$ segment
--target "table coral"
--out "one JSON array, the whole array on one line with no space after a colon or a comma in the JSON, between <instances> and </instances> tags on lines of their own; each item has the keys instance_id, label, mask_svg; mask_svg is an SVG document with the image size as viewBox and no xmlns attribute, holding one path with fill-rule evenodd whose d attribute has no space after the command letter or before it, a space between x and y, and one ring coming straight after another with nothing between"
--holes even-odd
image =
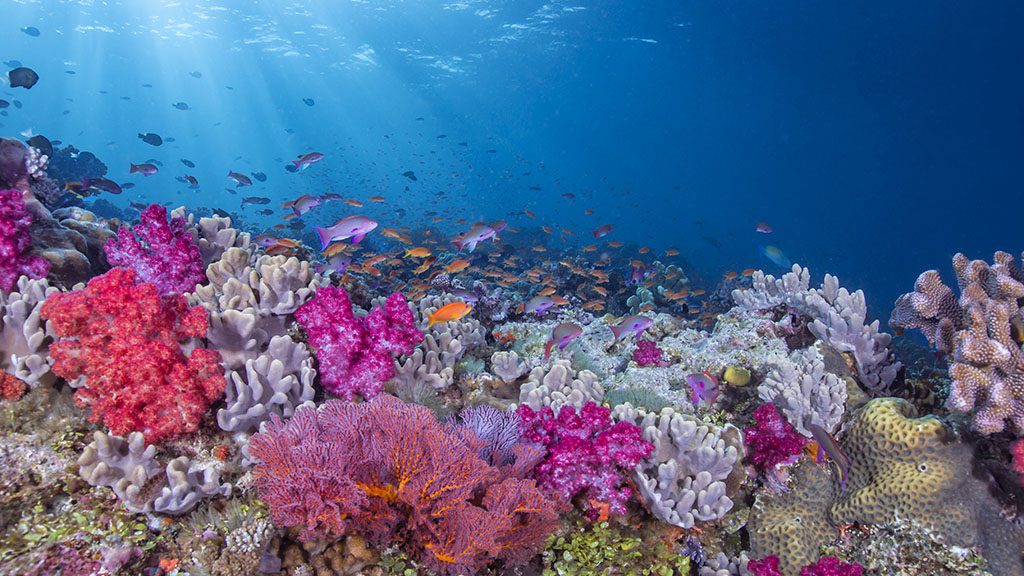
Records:
<instances>
[{"instance_id":1,"label":"table coral","mask_svg":"<svg viewBox=\"0 0 1024 576\"><path fill-rule=\"evenodd\" d=\"M46 260L30 253L32 241L28 231L33 219L32 215L27 211L20 190L0 190L0 291L8 292L13 289L22 274L34 279L44 277L50 269Z\"/></svg>"},{"instance_id":2,"label":"table coral","mask_svg":"<svg viewBox=\"0 0 1024 576\"><path fill-rule=\"evenodd\" d=\"M217 351L195 347L195 339L205 337L208 317L202 308L189 308L181 295L160 296L153 284L137 284L135 272L127 269L114 269L90 281L85 290L51 295L44 303L41 312L60 339L50 347L54 373L70 381L81 379L75 395L76 402L91 407L90 420L103 423L117 435L140 430L151 443L173 436L195 431L210 405L224 393L225 383Z\"/></svg>"},{"instance_id":3,"label":"table coral","mask_svg":"<svg viewBox=\"0 0 1024 576\"><path fill-rule=\"evenodd\" d=\"M252 438L249 451L257 461L254 473L260 498L269 505L272 518L281 525L305 527L303 539L359 532L381 548L396 543L427 567L443 574L474 573L497 558L516 564L529 560L557 525L558 507L530 481L507 476L477 456L481 443L467 428L447 426L437 421L429 410L383 395L371 401L358 404L329 399L320 409L302 406L286 424L274 415L263 431Z\"/></svg>"},{"instance_id":4,"label":"table coral","mask_svg":"<svg viewBox=\"0 0 1024 576\"><path fill-rule=\"evenodd\" d=\"M358 395L366 399L371 399L381 392L383 384L395 374L393 356L412 353L414 346L423 339L423 334L415 327L413 315L403 295L397 292L389 296L384 306L375 307L366 318L356 318L347 293L340 287L326 287L319 290L314 298L295 311L295 318L308 334L308 340L315 350L319 364L320 382L327 391L349 400Z\"/></svg>"}]
</instances>

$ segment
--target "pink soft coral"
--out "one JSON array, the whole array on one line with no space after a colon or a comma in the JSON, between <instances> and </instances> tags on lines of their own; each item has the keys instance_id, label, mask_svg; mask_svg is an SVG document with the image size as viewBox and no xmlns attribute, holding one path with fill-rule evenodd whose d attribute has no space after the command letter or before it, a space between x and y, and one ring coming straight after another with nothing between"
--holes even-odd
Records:
<instances>
[{"instance_id":1,"label":"pink soft coral","mask_svg":"<svg viewBox=\"0 0 1024 576\"><path fill-rule=\"evenodd\" d=\"M121 435L140 430L150 444L168 437L195 431L210 405L224 393L225 381L218 351L195 347L195 339L205 337L207 329L207 313L201 308L189 308L182 295L160 296L153 284L135 284L135 271L116 268L91 280L84 290L51 295L44 303L40 313L60 339L49 347L54 373L68 380L83 379L75 394L75 402L92 407L91 420L104 423L113 433Z\"/></svg>"},{"instance_id":2,"label":"pink soft coral","mask_svg":"<svg viewBox=\"0 0 1024 576\"><path fill-rule=\"evenodd\" d=\"M26 275L33 279L45 276L49 270L49 263L41 257L30 254L31 240L29 229L33 219L25 207L21 192L17 190L0 190L0 291L10 292L20 276Z\"/></svg>"},{"instance_id":3,"label":"pink soft coral","mask_svg":"<svg viewBox=\"0 0 1024 576\"><path fill-rule=\"evenodd\" d=\"M556 418L550 407L544 407L538 412L525 405L519 406L518 413L521 419L522 437L529 441L547 447L547 455L534 471L540 485L555 491L567 500L581 493L589 500L608 504L611 512L623 515L626 511L625 504L632 495L631 489L625 486L624 470L630 470L653 451L653 444L643 439L642 432L636 425L626 422L612 423L609 409L588 401L578 413L571 405L562 406ZM592 506L586 510L589 517L596 518L598 511Z\"/></svg>"},{"instance_id":4,"label":"pink soft coral","mask_svg":"<svg viewBox=\"0 0 1024 576\"><path fill-rule=\"evenodd\" d=\"M746 569L754 576L782 576L779 567L780 559L776 556L769 556L759 560L749 560Z\"/></svg>"},{"instance_id":5,"label":"pink soft coral","mask_svg":"<svg viewBox=\"0 0 1024 576\"><path fill-rule=\"evenodd\" d=\"M379 394L384 383L394 375L393 355L410 354L424 336L416 327L413 315L404 297L399 292L389 296L384 306L374 308L367 318L358 318L354 315L351 302L346 292L341 287L326 287L319 290L314 298L300 307L295 314L296 319L308 334L308 340L315 350L319 364L320 382L328 392L350 400L357 395L369 400Z\"/></svg>"},{"instance_id":6,"label":"pink soft coral","mask_svg":"<svg viewBox=\"0 0 1024 576\"><path fill-rule=\"evenodd\" d=\"M655 342L648 340L640 340L637 343L632 355L634 362L639 366L658 366L663 364L663 351L659 348Z\"/></svg>"},{"instance_id":7,"label":"pink soft coral","mask_svg":"<svg viewBox=\"0 0 1024 576\"><path fill-rule=\"evenodd\" d=\"M193 238L186 228L186 221L180 217L174 217L168 223L166 207L156 204L151 204L141 212L140 223L131 228L121 226L116 237L109 240L104 247L108 259L112 265L129 268L136 272L139 281L156 285L161 294L192 292L205 277L202 258Z\"/></svg>"},{"instance_id":8,"label":"pink soft coral","mask_svg":"<svg viewBox=\"0 0 1024 576\"><path fill-rule=\"evenodd\" d=\"M806 566L800 571L800 576L861 576L863 568L858 564L854 563L853 564L842 562L836 557L827 556L821 558L814 564Z\"/></svg>"},{"instance_id":9,"label":"pink soft coral","mask_svg":"<svg viewBox=\"0 0 1024 576\"><path fill-rule=\"evenodd\" d=\"M757 408L754 413L755 424L744 430L744 443L747 448L749 462L760 472L772 469L778 464L792 462L800 455L807 442L806 438L799 434L791 424L785 420L773 403L766 403Z\"/></svg>"}]
</instances>

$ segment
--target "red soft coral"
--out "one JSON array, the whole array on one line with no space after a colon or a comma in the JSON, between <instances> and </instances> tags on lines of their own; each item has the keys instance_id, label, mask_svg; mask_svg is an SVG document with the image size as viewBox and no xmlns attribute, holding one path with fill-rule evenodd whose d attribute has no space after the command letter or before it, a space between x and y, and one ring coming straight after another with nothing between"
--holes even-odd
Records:
<instances>
[{"instance_id":1,"label":"red soft coral","mask_svg":"<svg viewBox=\"0 0 1024 576\"><path fill-rule=\"evenodd\" d=\"M114 269L89 281L87 289L50 296L40 311L60 339L50 347L54 373L68 380L83 379L75 395L76 402L91 407L90 420L104 423L113 433L122 435L134 431L142 432L149 443L196 430L209 406L224 393L225 382L218 352L202 348L192 349L195 339L205 336L208 323L206 312L200 307L189 309L183 295L160 296L154 284L135 284L135 272L127 269Z\"/></svg>"},{"instance_id":2,"label":"red soft coral","mask_svg":"<svg viewBox=\"0 0 1024 576\"><path fill-rule=\"evenodd\" d=\"M257 462L254 473L260 498L268 504L274 521L285 526L304 526L303 540L359 532L381 547L397 543L424 566L445 575L475 573L497 558L520 563L533 556L558 523L557 506L529 480L515 478L479 458L478 453L483 444L468 428L440 424L428 409L385 396L361 404L330 400L319 410L304 406L284 425L274 416L266 428L250 440L250 453Z\"/></svg>"},{"instance_id":3,"label":"red soft coral","mask_svg":"<svg viewBox=\"0 0 1024 576\"><path fill-rule=\"evenodd\" d=\"M807 442L779 412L775 404L767 403L757 408L754 413L755 424L744 430L744 443L747 448L747 460L760 472L768 471L779 464L794 462L802 452Z\"/></svg>"},{"instance_id":4,"label":"red soft coral","mask_svg":"<svg viewBox=\"0 0 1024 576\"><path fill-rule=\"evenodd\" d=\"M863 568L858 564L842 562L838 558L828 556L820 558L815 564L806 566L800 571L800 576L861 576Z\"/></svg>"}]
</instances>

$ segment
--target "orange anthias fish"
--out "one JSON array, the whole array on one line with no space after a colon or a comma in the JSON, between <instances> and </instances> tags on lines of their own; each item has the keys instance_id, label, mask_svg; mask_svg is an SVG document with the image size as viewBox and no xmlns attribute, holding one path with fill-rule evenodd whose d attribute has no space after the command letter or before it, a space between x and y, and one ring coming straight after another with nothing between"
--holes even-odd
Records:
<instances>
[{"instance_id":1,"label":"orange anthias fish","mask_svg":"<svg viewBox=\"0 0 1024 576\"><path fill-rule=\"evenodd\" d=\"M672 256L676 256L680 254L679 250L675 249L669 249L665 251L665 256L671 257Z\"/></svg>"},{"instance_id":2,"label":"orange anthias fish","mask_svg":"<svg viewBox=\"0 0 1024 576\"><path fill-rule=\"evenodd\" d=\"M429 320L428 327L441 322L455 321L461 319L471 312L472 305L462 302L453 302L440 308L432 314L428 313L426 315Z\"/></svg>"},{"instance_id":3,"label":"orange anthias fish","mask_svg":"<svg viewBox=\"0 0 1024 576\"><path fill-rule=\"evenodd\" d=\"M445 270L450 273L457 273L462 271L469 267L470 263L466 260L460 259L452 262L444 267Z\"/></svg>"},{"instance_id":4,"label":"orange anthias fish","mask_svg":"<svg viewBox=\"0 0 1024 576\"><path fill-rule=\"evenodd\" d=\"M382 203L386 201L385 196L376 195L374 196L369 197L369 200L373 202Z\"/></svg>"},{"instance_id":5,"label":"orange anthias fish","mask_svg":"<svg viewBox=\"0 0 1024 576\"><path fill-rule=\"evenodd\" d=\"M431 251L424 247L418 247L414 248L408 249L404 252L406 257L411 256L417 258L425 258L431 256Z\"/></svg>"},{"instance_id":6,"label":"orange anthias fish","mask_svg":"<svg viewBox=\"0 0 1024 576\"><path fill-rule=\"evenodd\" d=\"M344 202L345 203L354 207L363 207L364 205L362 202L356 199L345 199Z\"/></svg>"}]
</instances>

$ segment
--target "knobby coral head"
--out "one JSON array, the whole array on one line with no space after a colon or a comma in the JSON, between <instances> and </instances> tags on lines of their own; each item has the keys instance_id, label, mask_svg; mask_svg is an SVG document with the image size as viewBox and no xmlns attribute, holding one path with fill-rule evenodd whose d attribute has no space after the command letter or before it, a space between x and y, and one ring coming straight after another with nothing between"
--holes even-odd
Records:
<instances>
[{"instance_id":1,"label":"knobby coral head","mask_svg":"<svg viewBox=\"0 0 1024 576\"><path fill-rule=\"evenodd\" d=\"M9 292L13 289L22 274L34 279L44 277L49 272L49 263L41 257L30 253L31 239L29 231L33 218L25 207L21 191L12 190L0 190L0 291Z\"/></svg>"},{"instance_id":2,"label":"knobby coral head","mask_svg":"<svg viewBox=\"0 0 1024 576\"><path fill-rule=\"evenodd\" d=\"M205 336L208 324L207 314L201 307L189 308L182 295L161 296L154 284L136 283L136 274L132 270L116 268L91 280L85 289L51 296L44 302L41 313L59 338L50 348L54 374L71 381L79 380L81 385L75 393L76 402L91 407L90 420L103 422L114 434L123 435L133 431L141 431L150 443L196 430L210 405L224 393L225 381L218 351L195 347L198 339Z\"/></svg>"},{"instance_id":3,"label":"knobby coral head","mask_svg":"<svg viewBox=\"0 0 1024 576\"><path fill-rule=\"evenodd\" d=\"M326 287L320 289L314 298L300 307L295 314L296 319L305 330L317 356L321 384L328 392L349 400L359 396L369 400L379 394L384 383L394 375L393 355L410 354L424 336L415 326L415 319L403 295L399 293L390 294L383 307L375 307L366 318L356 318L347 292L341 287Z\"/></svg>"}]
</instances>

